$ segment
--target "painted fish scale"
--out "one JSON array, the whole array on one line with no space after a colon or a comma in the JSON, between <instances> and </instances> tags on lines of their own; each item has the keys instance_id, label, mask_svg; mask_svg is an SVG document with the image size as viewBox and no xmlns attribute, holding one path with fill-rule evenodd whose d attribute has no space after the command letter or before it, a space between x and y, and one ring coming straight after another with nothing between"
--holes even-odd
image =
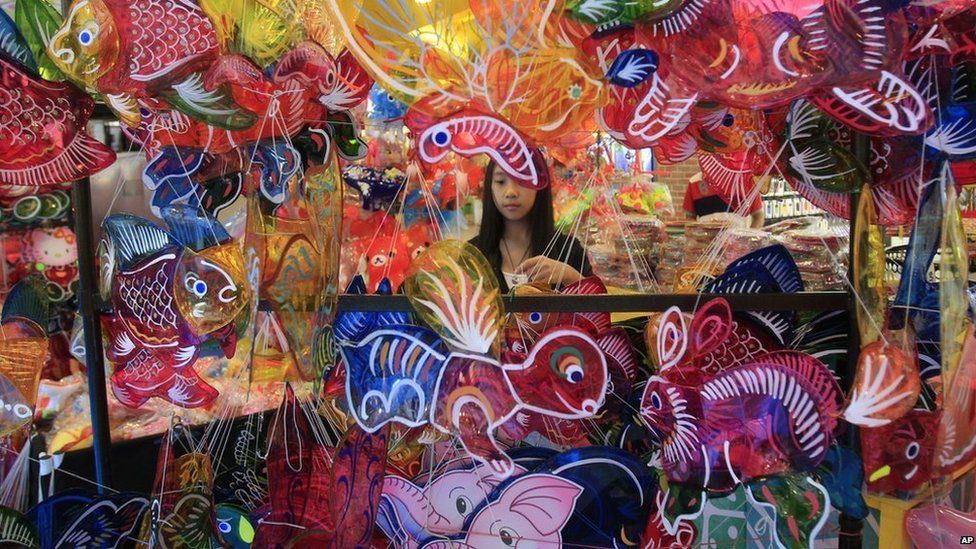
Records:
<instances>
[{"instance_id":1,"label":"painted fish scale","mask_svg":"<svg viewBox=\"0 0 976 549\"><path fill-rule=\"evenodd\" d=\"M185 48L189 56L204 55L213 51L217 46L214 35L201 33L196 26L187 23L203 24L205 28L212 29L211 25L206 24L203 14L197 7L186 3L165 0L150 2L140 11L140 3L135 3L129 13L137 17L137 27L142 31L136 43L138 53L133 59L139 68L134 78L160 72L179 61L179 51L173 47L167 47L167 44L177 44L179 48ZM162 34L155 33L159 28L166 29Z\"/></svg>"},{"instance_id":2,"label":"painted fish scale","mask_svg":"<svg viewBox=\"0 0 976 549\"><path fill-rule=\"evenodd\" d=\"M37 97L23 89L14 88L8 89L0 87L0 141L22 146L27 146L43 138L51 138L67 130L67 123L73 123L77 121L68 98L61 96L54 98ZM40 150L35 156L42 157L49 151ZM17 76L11 71L9 76Z\"/></svg>"},{"instance_id":3,"label":"painted fish scale","mask_svg":"<svg viewBox=\"0 0 976 549\"><path fill-rule=\"evenodd\" d=\"M118 280L118 296L127 309L129 314L120 311L122 318L126 319L129 328L141 338L147 341L162 341L175 336L177 328L177 316L173 300L167 284L172 275L171 271L175 269L175 262L162 262L153 273L144 271L128 276L120 276ZM137 328L146 327L145 334Z\"/></svg>"},{"instance_id":4,"label":"painted fish scale","mask_svg":"<svg viewBox=\"0 0 976 549\"><path fill-rule=\"evenodd\" d=\"M716 374L731 367L748 362L762 355L766 354L767 350L762 343L752 331L737 321L733 321L732 327L726 340L717 348L703 357L697 359L700 363L699 368L707 374Z\"/></svg>"},{"instance_id":5,"label":"painted fish scale","mask_svg":"<svg viewBox=\"0 0 976 549\"><path fill-rule=\"evenodd\" d=\"M183 72L182 67L189 64L202 65L208 58L217 56L217 46L216 32L212 24L199 7L181 0L140 0L131 3L123 0L104 0L111 12L116 14L127 13L128 22L117 21L120 33L121 51L126 52L107 75L100 80L99 84L114 92L126 93L134 86L141 87L142 83L154 80L169 73ZM127 58L127 64L120 61Z\"/></svg>"},{"instance_id":6,"label":"painted fish scale","mask_svg":"<svg viewBox=\"0 0 976 549\"><path fill-rule=\"evenodd\" d=\"M24 98L22 93L15 89L10 90L0 89L0 140L18 145L24 145L36 138L30 120L25 114L25 101L33 101L28 98Z\"/></svg>"},{"instance_id":7,"label":"painted fish scale","mask_svg":"<svg viewBox=\"0 0 976 549\"><path fill-rule=\"evenodd\" d=\"M124 364L124 370L116 370L123 371L135 381L144 381L156 379L163 370L163 365L150 353L143 349L139 349L137 353L128 361Z\"/></svg>"},{"instance_id":8,"label":"painted fish scale","mask_svg":"<svg viewBox=\"0 0 976 549\"><path fill-rule=\"evenodd\" d=\"M85 125L93 107L92 99L67 83L44 81L31 72L23 69L5 55L0 55L0 151L0 185L41 186L73 181L86 176L111 164L115 158L114 152L84 132Z\"/></svg>"}]
</instances>

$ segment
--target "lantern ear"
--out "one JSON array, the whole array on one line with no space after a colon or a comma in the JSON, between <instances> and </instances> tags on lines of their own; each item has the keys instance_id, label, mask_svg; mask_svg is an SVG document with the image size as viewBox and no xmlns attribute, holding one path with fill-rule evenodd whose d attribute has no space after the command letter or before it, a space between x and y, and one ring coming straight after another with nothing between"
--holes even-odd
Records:
<instances>
[{"instance_id":1,"label":"lantern ear","mask_svg":"<svg viewBox=\"0 0 976 549\"><path fill-rule=\"evenodd\" d=\"M381 500L381 526L385 529L399 529L418 540L423 534L424 526L427 522L430 503L423 493L422 489L411 481L395 475L389 475L384 478Z\"/></svg>"},{"instance_id":2,"label":"lantern ear","mask_svg":"<svg viewBox=\"0 0 976 549\"><path fill-rule=\"evenodd\" d=\"M561 529L568 521L574 510L576 501L583 491L580 486L566 479L546 474L534 474L519 478L506 488L499 499L497 517L503 521L506 511L517 514L529 521L542 535L549 535Z\"/></svg>"},{"instance_id":3,"label":"lantern ear","mask_svg":"<svg viewBox=\"0 0 976 549\"><path fill-rule=\"evenodd\" d=\"M699 356L707 354L716 348L730 336L732 325L732 316L730 307L724 299L719 298L709 302L697 312L692 321L691 325L692 355Z\"/></svg>"},{"instance_id":4,"label":"lantern ear","mask_svg":"<svg viewBox=\"0 0 976 549\"><path fill-rule=\"evenodd\" d=\"M671 307L661 315L658 325L657 338L657 353L661 372L675 366L684 358L688 346L687 327L684 316L677 307Z\"/></svg>"}]
</instances>

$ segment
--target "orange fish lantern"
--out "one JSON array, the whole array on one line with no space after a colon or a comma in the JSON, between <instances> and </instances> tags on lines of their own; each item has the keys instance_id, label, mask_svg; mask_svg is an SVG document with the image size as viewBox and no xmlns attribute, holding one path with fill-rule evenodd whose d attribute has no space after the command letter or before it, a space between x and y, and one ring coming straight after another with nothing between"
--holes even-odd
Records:
<instances>
[{"instance_id":1,"label":"orange fish lantern","mask_svg":"<svg viewBox=\"0 0 976 549\"><path fill-rule=\"evenodd\" d=\"M379 84L411 108L406 118L422 160L432 164L451 151L466 156L488 154L509 174L526 186L537 188L545 186L533 158L532 147L551 142L578 130L602 100L603 83L585 72L575 60L575 48L558 30L559 10L541 10L533 5L507 0L493 5L467 0L439 0L399 4L330 0L326 4L335 17L354 56Z\"/></svg>"},{"instance_id":2,"label":"orange fish lantern","mask_svg":"<svg viewBox=\"0 0 976 549\"><path fill-rule=\"evenodd\" d=\"M31 422L41 371L48 356L48 341L46 327L48 320L48 301L45 282L39 277L32 276L24 279L13 288L4 301L0 332L0 427L0 436L8 436Z\"/></svg>"}]
</instances>

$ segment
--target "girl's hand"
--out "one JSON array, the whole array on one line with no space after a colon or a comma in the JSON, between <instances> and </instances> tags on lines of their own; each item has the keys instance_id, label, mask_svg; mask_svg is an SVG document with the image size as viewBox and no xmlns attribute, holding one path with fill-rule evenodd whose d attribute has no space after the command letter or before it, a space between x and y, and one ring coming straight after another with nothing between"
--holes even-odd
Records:
<instances>
[{"instance_id":1,"label":"girl's hand","mask_svg":"<svg viewBox=\"0 0 976 549\"><path fill-rule=\"evenodd\" d=\"M557 285L561 286L575 283L579 281L583 278L580 272L565 263L540 255L527 259L520 264L518 268L518 272L529 276L529 282L543 282L552 285Z\"/></svg>"}]
</instances>

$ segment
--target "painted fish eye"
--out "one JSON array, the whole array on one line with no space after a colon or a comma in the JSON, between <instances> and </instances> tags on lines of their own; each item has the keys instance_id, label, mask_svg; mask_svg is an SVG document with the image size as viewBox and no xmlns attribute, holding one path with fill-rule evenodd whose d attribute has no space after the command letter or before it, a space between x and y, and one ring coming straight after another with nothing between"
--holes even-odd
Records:
<instances>
[{"instance_id":1,"label":"painted fish eye","mask_svg":"<svg viewBox=\"0 0 976 549\"><path fill-rule=\"evenodd\" d=\"M567 381L573 384L579 383L584 377L584 372L582 366L578 365L572 365L567 368L565 373Z\"/></svg>"},{"instance_id":2,"label":"painted fish eye","mask_svg":"<svg viewBox=\"0 0 976 549\"><path fill-rule=\"evenodd\" d=\"M221 533L228 534L230 533L232 529L231 525L227 522L223 521L219 521L218 527Z\"/></svg>"},{"instance_id":3,"label":"painted fish eye","mask_svg":"<svg viewBox=\"0 0 976 549\"><path fill-rule=\"evenodd\" d=\"M199 280L195 282L193 289L194 293L200 297L203 297L207 292L208 288L206 282Z\"/></svg>"},{"instance_id":4,"label":"painted fish eye","mask_svg":"<svg viewBox=\"0 0 976 549\"><path fill-rule=\"evenodd\" d=\"M499 530L499 537L503 544L507 546L514 546L517 538L515 531L510 528L504 527Z\"/></svg>"},{"instance_id":5,"label":"painted fish eye","mask_svg":"<svg viewBox=\"0 0 976 549\"><path fill-rule=\"evenodd\" d=\"M186 289L198 297L202 297L207 293L208 287L205 281L199 279L195 273L188 273L185 278L185 285Z\"/></svg>"},{"instance_id":6,"label":"painted fish eye","mask_svg":"<svg viewBox=\"0 0 976 549\"><path fill-rule=\"evenodd\" d=\"M726 127L730 127L734 124L735 120L734 115L730 114L726 114L722 121L722 125Z\"/></svg>"},{"instance_id":7,"label":"painted fish eye","mask_svg":"<svg viewBox=\"0 0 976 549\"><path fill-rule=\"evenodd\" d=\"M584 375L583 367L584 361L582 355L578 350L571 347L565 347L555 351L550 358L550 366L555 373L572 384L577 383L583 379Z\"/></svg>"},{"instance_id":8,"label":"painted fish eye","mask_svg":"<svg viewBox=\"0 0 976 549\"><path fill-rule=\"evenodd\" d=\"M463 496L459 496L456 500L456 509L460 515L465 516L470 512L472 508L471 502L468 497Z\"/></svg>"},{"instance_id":9,"label":"painted fish eye","mask_svg":"<svg viewBox=\"0 0 976 549\"><path fill-rule=\"evenodd\" d=\"M446 129L442 129L435 132L432 137L432 140L435 145L439 147L443 147L447 146L450 142L451 138L451 134Z\"/></svg>"},{"instance_id":10,"label":"painted fish eye","mask_svg":"<svg viewBox=\"0 0 976 549\"><path fill-rule=\"evenodd\" d=\"M534 324L539 324L542 320L542 314L538 312L533 312L529 314L529 321L533 323Z\"/></svg>"},{"instance_id":11,"label":"painted fish eye","mask_svg":"<svg viewBox=\"0 0 976 549\"><path fill-rule=\"evenodd\" d=\"M78 33L78 39L79 43L83 46L88 46L92 44L96 36L98 31L97 25L92 27L86 28Z\"/></svg>"},{"instance_id":12,"label":"painted fish eye","mask_svg":"<svg viewBox=\"0 0 976 549\"><path fill-rule=\"evenodd\" d=\"M656 409L660 410L662 406L662 403L659 395L655 392L656 393L651 393L650 399L651 401L651 405Z\"/></svg>"},{"instance_id":13,"label":"painted fish eye","mask_svg":"<svg viewBox=\"0 0 976 549\"><path fill-rule=\"evenodd\" d=\"M920 450L920 445L914 441L907 445L905 450L905 454L908 459L914 459L918 457Z\"/></svg>"}]
</instances>

